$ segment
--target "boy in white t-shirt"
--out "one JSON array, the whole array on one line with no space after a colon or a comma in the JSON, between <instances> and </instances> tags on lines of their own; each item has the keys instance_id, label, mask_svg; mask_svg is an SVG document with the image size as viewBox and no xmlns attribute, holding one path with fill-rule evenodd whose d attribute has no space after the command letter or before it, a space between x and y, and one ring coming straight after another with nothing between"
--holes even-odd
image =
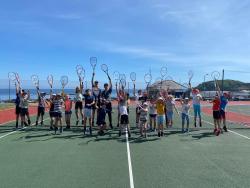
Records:
<instances>
[{"instance_id":1,"label":"boy in white t-shirt","mask_svg":"<svg viewBox=\"0 0 250 188\"><path fill-rule=\"evenodd\" d=\"M189 113L191 105L189 103L189 99L187 98L183 99L185 100L181 99L181 109L182 125L182 133L187 132L189 132ZM186 129L184 128L185 124L185 120L187 124Z\"/></svg>"}]
</instances>

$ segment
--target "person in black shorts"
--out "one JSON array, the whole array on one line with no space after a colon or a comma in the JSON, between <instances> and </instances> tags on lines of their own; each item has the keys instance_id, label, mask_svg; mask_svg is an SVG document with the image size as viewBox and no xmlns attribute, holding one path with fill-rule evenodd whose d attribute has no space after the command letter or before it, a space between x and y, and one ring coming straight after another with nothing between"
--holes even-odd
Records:
<instances>
[{"instance_id":1,"label":"person in black shorts","mask_svg":"<svg viewBox=\"0 0 250 188\"><path fill-rule=\"evenodd\" d=\"M108 115L109 121L109 125L111 129L113 129L112 120L112 103L111 99L112 89L112 82L110 77L108 75L109 83L110 84L106 83L104 85L104 91L102 91L101 95L101 99L102 97L105 101L106 105L106 112Z\"/></svg>"},{"instance_id":2,"label":"person in black shorts","mask_svg":"<svg viewBox=\"0 0 250 188\"><path fill-rule=\"evenodd\" d=\"M99 87L99 83L98 81L94 81L95 72L94 74L93 72L92 79L92 93L94 97L95 105L93 107L92 126L94 126L95 118L96 111L97 111L97 115L98 117L98 113L97 109L101 106L100 105L101 90Z\"/></svg>"},{"instance_id":3,"label":"person in black shorts","mask_svg":"<svg viewBox=\"0 0 250 188\"><path fill-rule=\"evenodd\" d=\"M16 109L15 107L16 121L16 130L18 128L18 124L21 111L20 104L21 89L16 85L16 97L15 101Z\"/></svg>"},{"instance_id":4,"label":"person in black shorts","mask_svg":"<svg viewBox=\"0 0 250 188\"><path fill-rule=\"evenodd\" d=\"M83 106L83 97L82 92L83 88L83 84L81 83L80 87L76 87L75 96L75 112L77 120L76 121L76 125L78 125L79 121L79 111L82 118L82 126L84 123Z\"/></svg>"}]
</instances>

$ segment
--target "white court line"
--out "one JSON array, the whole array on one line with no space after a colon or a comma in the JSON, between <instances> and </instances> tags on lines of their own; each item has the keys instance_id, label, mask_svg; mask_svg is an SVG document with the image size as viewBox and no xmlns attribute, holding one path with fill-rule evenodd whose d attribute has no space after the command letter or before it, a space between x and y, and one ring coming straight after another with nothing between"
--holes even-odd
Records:
<instances>
[{"instance_id":1,"label":"white court line","mask_svg":"<svg viewBox=\"0 0 250 188\"><path fill-rule=\"evenodd\" d=\"M1 123L0 126L2 126L13 122L17 120L12 120L4 123Z\"/></svg>"},{"instance_id":2,"label":"white court line","mask_svg":"<svg viewBox=\"0 0 250 188\"><path fill-rule=\"evenodd\" d=\"M27 128L28 127L23 127L23 128L10 132L4 135L0 136L0 139L4 138L17 132L23 130ZM46 118L46 119L43 120L45 121L49 119L50 118ZM34 123L32 124L30 125L33 126L36 124ZM41 122L40 120L39 124Z\"/></svg>"},{"instance_id":3,"label":"white court line","mask_svg":"<svg viewBox=\"0 0 250 188\"><path fill-rule=\"evenodd\" d=\"M127 152L128 161L129 173L130 184L130 188L134 188L134 183L133 176L132 165L131 160L130 149L128 137L128 132L126 129L126 138Z\"/></svg>"},{"instance_id":4,"label":"white court line","mask_svg":"<svg viewBox=\"0 0 250 188\"><path fill-rule=\"evenodd\" d=\"M246 136L236 132L228 129L228 132L230 132L234 134L247 139L250 140L250 138ZM203 120L202 121L211 125L215 125L210 122Z\"/></svg>"}]
</instances>

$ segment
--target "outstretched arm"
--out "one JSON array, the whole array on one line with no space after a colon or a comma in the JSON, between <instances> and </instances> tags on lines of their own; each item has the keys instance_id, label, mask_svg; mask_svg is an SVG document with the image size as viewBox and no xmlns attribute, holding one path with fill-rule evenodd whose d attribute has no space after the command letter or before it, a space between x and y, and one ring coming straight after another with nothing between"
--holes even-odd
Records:
<instances>
[{"instance_id":1,"label":"outstretched arm","mask_svg":"<svg viewBox=\"0 0 250 188\"><path fill-rule=\"evenodd\" d=\"M92 77L91 84L92 82L92 87L94 87L94 81L95 73L93 71Z\"/></svg>"}]
</instances>

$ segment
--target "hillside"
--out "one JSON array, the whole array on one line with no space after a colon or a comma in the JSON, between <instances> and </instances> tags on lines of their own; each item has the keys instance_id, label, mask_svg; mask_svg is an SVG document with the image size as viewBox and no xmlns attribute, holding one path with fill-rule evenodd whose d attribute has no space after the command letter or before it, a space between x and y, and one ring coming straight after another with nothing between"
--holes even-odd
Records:
<instances>
[{"instance_id":1,"label":"hillside","mask_svg":"<svg viewBox=\"0 0 250 188\"><path fill-rule=\"evenodd\" d=\"M250 90L250 83L246 83L234 80L224 80L224 91L235 91L246 90ZM216 88L214 88L214 83L213 81L203 82L196 87L200 90L204 90L204 87L206 91L212 91ZM221 88L221 80L218 80L218 82Z\"/></svg>"}]
</instances>

